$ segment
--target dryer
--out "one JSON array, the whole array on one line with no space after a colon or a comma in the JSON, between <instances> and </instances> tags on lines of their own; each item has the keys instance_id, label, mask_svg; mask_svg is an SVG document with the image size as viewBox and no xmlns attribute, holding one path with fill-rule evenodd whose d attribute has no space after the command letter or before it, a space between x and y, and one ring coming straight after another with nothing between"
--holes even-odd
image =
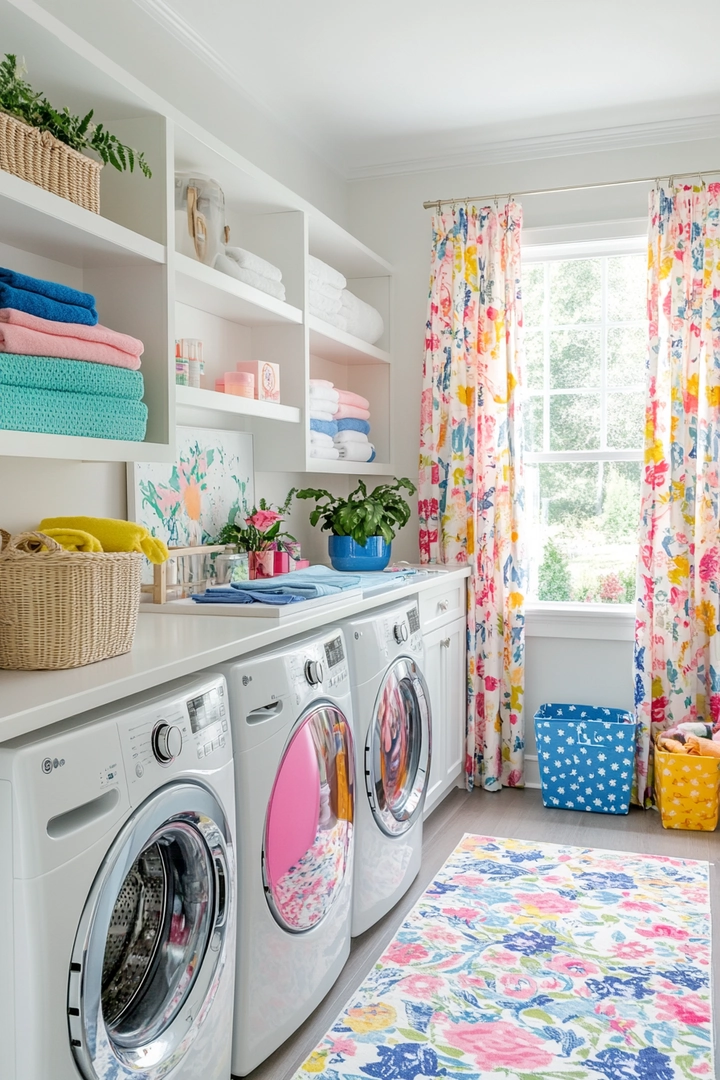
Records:
<instances>
[{"instance_id":1,"label":"dryer","mask_svg":"<svg viewBox=\"0 0 720 1080\"><path fill-rule=\"evenodd\" d=\"M396 905L418 873L422 856L423 810L430 772L432 725L429 693L422 670L424 654L417 601L414 597L404 602L343 623L348 644L355 724L357 799L352 937L363 933Z\"/></svg>"},{"instance_id":2,"label":"dryer","mask_svg":"<svg viewBox=\"0 0 720 1080\"><path fill-rule=\"evenodd\" d=\"M234 773L227 721L225 680L216 675L181 680L154 694L137 696L117 706L88 713L0 745L0 1039L3 1080L226 1080L229 1074L235 955L235 844Z\"/></svg>"},{"instance_id":3,"label":"dryer","mask_svg":"<svg viewBox=\"0 0 720 1080\"><path fill-rule=\"evenodd\" d=\"M221 667L228 684L236 773L238 840L238 951L232 1075L244 1076L266 1058L300 1026L334 984L349 954L354 838L354 752L348 666L343 633L332 628L323 634Z\"/></svg>"}]
</instances>

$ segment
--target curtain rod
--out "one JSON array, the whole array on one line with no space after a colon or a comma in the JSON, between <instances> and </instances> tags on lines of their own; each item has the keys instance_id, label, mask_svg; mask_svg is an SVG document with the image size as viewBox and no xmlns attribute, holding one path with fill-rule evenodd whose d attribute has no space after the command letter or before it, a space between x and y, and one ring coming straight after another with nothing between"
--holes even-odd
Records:
<instances>
[{"instance_id":1,"label":"curtain rod","mask_svg":"<svg viewBox=\"0 0 720 1080\"><path fill-rule=\"evenodd\" d=\"M435 208L439 211L442 206L487 201L509 200L515 196L524 197L563 193L612 187L636 185L646 183L659 183L659 177L655 176L619 181L610 181L587 184L522 191L516 191L506 194L476 196L457 198L430 200L422 203L425 210ZM682 179L690 177L696 177L700 179L720 173L720 169L701 172L671 173L668 178L671 184L674 179Z\"/></svg>"}]
</instances>

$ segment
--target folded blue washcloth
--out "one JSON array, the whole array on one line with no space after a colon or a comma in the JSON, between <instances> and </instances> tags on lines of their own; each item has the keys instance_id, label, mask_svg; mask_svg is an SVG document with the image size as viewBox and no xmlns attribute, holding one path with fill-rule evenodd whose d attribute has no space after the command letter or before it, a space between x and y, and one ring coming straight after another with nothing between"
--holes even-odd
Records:
<instances>
[{"instance_id":1,"label":"folded blue washcloth","mask_svg":"<svg viewBox=\"0 0 720 1080\"><path fill-rule=\"evenodd\" d=\"M92 326L98 324L98 315L95 309L66 303L26 290L15 288L6 284L0 283L0 308L12 308L42 318L57 322L82 324Z\"/></svg>"},{"instance_id":2,"label":"folded blue washcloth","mask_svg":"<svg viewBox=\"0 0 720 1080\"><path fill-rule=\"evenodd\" d=\"M338 431L338 423L334 421L325 421L312 418L310 420L310 430L312 431L319 432L334 437Z\"/></svg>"},{"instance_id":3,"label":"folded blue washcloth","mask_svg":"<svg viewBox=\"0 0 720 1080\"><path fill-rule=\"evenodd\" d=\"M0 281L16 289L32 292L62 303L86 308L92 311L95 307L95 297L91 294L80 291L56 282L40 279L0 267Z\"/></svg>"},{"instance_id":4,"label":"folded blue washcloth","mask_svg":"<svg viewBox=\"0 0 720 1080\"><path fill-rule=\"evenodd\" d=\"M338 431L351 430L363 433L369 435L371 429L368 421L352 418L351 418L337 420L337 425Z\"/></svg>"},{"instance_id":5,"label":"folded blue washcloth","mask_svg":"<svg viewBox=\"0 0 720 1080\"><path fill-rule=\"evenodd\" d=\"M261 603L279 605L301 602L306 598L299 595L252 591L239 591L231 587L227 588L210 588L203 594L195 595L191 597L194 602L204 604L236 604L245 605L255 603Z\"/></svg>"},{"instance_id":6,"label":"folded blue washcloth","mask_svg":"<svg viewBox=\"0 0 720 1080\"><path fill-rule=\"evenodd\" d=\"M337 594L360 586L362 579L360 574L352 574L340 573L328 567L318 565L291 572L277 577L246 582L233 583L231 588L244 592L261 592L277 596L286 594L308 599Z\"/></svg>"}]
</instances>

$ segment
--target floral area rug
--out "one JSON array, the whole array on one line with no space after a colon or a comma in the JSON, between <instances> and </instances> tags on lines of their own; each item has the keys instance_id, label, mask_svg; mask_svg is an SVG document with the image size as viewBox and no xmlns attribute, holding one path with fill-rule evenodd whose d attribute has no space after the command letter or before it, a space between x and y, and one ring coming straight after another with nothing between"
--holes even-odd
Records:
<instances>
[{"instance_id":1,"label":"floral area rug","mask_svg":"<svg viewBox=\"0 0 720 1080\"><path fill-rule=\"evenodd\" d=\"M559 1078L565 1080L713 1080L708 863L466 835L323 1041L296 1074L296 1080L422 1080L439 1077L456 1080Z\"/></svg>"}]
</instances>

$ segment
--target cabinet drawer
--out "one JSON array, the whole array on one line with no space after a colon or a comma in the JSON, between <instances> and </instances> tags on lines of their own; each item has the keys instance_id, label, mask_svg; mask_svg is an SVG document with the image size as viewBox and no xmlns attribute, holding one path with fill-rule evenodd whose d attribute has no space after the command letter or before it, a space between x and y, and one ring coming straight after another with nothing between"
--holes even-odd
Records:
<instances>
[{"instance_id":1,"label":"cabinet drawer","mask_svg":"<svg viewBox=\"0 0 720 1080\"><path fill-rule=\"evenodd\" d=\"M441 584L434 588L420 593L419 598L420 616L423 633L427 633L438 627L465 615L466 609L466 579L462 578Z\"/></svg>"}]
</instances>

